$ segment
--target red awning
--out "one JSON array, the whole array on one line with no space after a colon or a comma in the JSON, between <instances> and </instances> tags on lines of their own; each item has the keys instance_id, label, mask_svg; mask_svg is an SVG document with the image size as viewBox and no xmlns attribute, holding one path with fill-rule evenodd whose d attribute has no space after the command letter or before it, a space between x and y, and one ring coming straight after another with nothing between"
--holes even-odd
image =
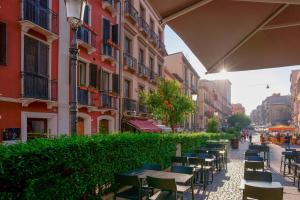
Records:
<instances>
[{"instance_id":1,"label":"red awning","mask_svg":"<svg viewBox=\"0 0 300 200\"><path fill-rule=\"evenodd\" d=\"M144 120L129 120L131 121L127 122L135 128L142 132L161 132L161 129L152 123L148 121Z\"/></svg>"}]
</instances>

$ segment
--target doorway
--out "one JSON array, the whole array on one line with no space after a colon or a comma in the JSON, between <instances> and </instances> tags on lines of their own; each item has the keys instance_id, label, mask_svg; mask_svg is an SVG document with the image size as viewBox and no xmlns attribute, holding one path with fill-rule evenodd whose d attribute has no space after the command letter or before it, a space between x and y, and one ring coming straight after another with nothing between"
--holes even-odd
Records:
<instances>
[{"instance_id":1,"label":"doorway","mask_svg":"<svg viewBox=\"0 0 300 200\"><path fill-rule=\"evenodd\" d=\"M77 123L77 135L83 136L84 134L84 119L80 117L79 116Z\"/></svg>"},{"instance_id":2,"label":"doorway","mask_svg":"<svg viewBox=\"0 0 300 200\"><path fill-rule=\"evenodd\" d=\"M109 132L109 120L105 119L101 119L103 120L100 120L99 127L99 133L102 134L100 133L108 134Z\"/></svg>"}]
</instances>

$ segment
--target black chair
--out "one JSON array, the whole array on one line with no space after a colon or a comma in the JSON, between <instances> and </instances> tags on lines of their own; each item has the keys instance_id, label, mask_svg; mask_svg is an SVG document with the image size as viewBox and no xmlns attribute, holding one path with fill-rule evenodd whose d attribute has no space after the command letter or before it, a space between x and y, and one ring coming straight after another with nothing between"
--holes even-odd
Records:
<instances>
[{"instance_id":1,"label":"black chair","mask_svg":"<svg viewBox=\"0 0 300 200\"><path fill-rule=\"evenodd\" d=\"M246 170L250 169L254 171L260 170L264 171L264 162L262 161L244 161L244 171L248 171Z\"/></svg>"},{"instance_id":2,"label":"black chair","mask_svg":"<svg viewBox=\"0 0 300 200\"><path fill-rule=\"evenodd\" d=\"M258 156L248 156L244 159L248 161L264 161L264 159L262 157Z\"/></svg>"},{"instance_id":3,"label":"black chair","mask_svg":"<svg viewBox=\"0 0 300 200\"><path fill-rule=\"evenodd\" d=\"M183 166L186 166L188 162L188 158L184 156L179 156L181 157L177 156L173 156L175 157L171 157L171 162L173 166L174 164L177 165L179 164Z\"/></svg>"},{"instance_id":4,"label":"black chair","mask_svg":"<svg viewBox=\"0 0 300 200\"><path fill-rule=\"evenodd\" d=\"M253 171L245 171L244 174L244 179L246 180L261 181L272 182L272 174L271 172Z\"/></svg>"},{"instance_id":5,"label":"black chair","mask_svg":"<svg viewBox=\"0 0 300 200\"><path fill-rule=\"evenodd\" d=\"M205 189L207 184L213 182L213 167L206 164L205 158L191 157L192 158L188 158L188 162L190 167L194 167L195 171L195 172L197 175L196 180L201 180L198 182L203 184L203 188ZM209 179L209 175L211 172L211 179ZM199 176L200 174L200 178Z\"/></svg>"},{"instance_id":6,"label":"black chair","mask_svg":"<svg viewBox=\"0 0 300 200\"><path fill-rule=\"evenodd\" d=\"M197 153L192 153L188 152L190 153L184 153L184 156L187 157L197 157Z\"/></svg>"},{"instance_id":7,"label":"black chair","mask_svg":"<svg viewBox=\"0 0 300 200\"><path fill-rule=\"evenodd\" d=\"M188 174L194 174L194 169L193 167L181 166L172 166L171 168L171 172L179 173Z\"/></svg>"},{"instance_id":8,"label":"black chair","mask_svg":"<svg viewBox=\"0 0 300 200\"><path fill-rule=\"evenodd\" d=\"M115 176L115 181L116 185L114 195L114 199L118 198L117 197L125 199L136 200L140 200L144 197L146 196L146 192L142 189L142 186L139 178L136 176L122 174L118 174L116 175ZM118 190L125 186L129 186L129 188L125 190L118 192Z\"/></svg>"},{"instance_id":9,"label":"black chair","mask_svg":"<svg viewBox=\"0 0 300 200\"><path fill-rule=\"evenodd\" d=\"M142 169L149 170L161 171L162 170L162 166L159 164L144 164L142 168Z\"/></svg>"},{"instance_id":10,"label":"black chair","mask_svg":"<svg viewBox=\"0 0 300 200\"><path fill-rule=\"evenodd\" d=\"M190 186L188 186L176 185L175 179L165 179L161 178L151 177L148 176L146 180L149 186L160 190L160 191L156 193L149 198L151 200L177 200L179 196L182 200L183 198L183 193L190 189Z\"/></svg>"},{"instance_id":11,"label":"black chair","mask_svg":"<svg viewBox=\"0 0 300 200\"><path fill-rule=\"evenodd\" d=\"M248 185L245 185L245 189L243 191L243 200L251 199L268 200L282 200L283 198L283 187L281 188L268 188L256 187Z\"/></svg>"}]
</instances>

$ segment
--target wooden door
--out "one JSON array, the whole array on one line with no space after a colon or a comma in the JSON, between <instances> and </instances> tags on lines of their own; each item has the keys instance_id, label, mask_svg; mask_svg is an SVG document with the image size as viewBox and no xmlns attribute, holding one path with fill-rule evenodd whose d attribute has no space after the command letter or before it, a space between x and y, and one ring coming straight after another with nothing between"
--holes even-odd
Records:
<instances>
[{"instance_id":1,"label":"wooden door","mask_svg":"<svg viewBox=\"0 0 300 200\"><path fill-rule=\"evenodd\" d=\"M105 119L101 119L103 120L100 120L99 127L99 132L102 133L108 134L109 132L109 120Z\"/></svg>"},{"instance_id":2,"label":"wooden door","mask_svg":"<svg viewBox=\"0 0 300 200\"><path fill-rule=\"evenodd\" d=\"M84 119L80 118L78 118L77 127L77 134L80 135L84 135Z\"/></svg>"}]
</instances>

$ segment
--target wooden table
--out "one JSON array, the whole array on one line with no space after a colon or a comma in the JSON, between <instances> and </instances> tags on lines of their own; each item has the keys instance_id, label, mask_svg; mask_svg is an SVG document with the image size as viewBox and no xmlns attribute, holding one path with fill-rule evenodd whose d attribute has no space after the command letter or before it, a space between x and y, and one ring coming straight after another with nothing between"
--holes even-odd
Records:
<instances>
[{"instance_id":1,"label":"wooden table","mask_svg":"<svg viewBox=\"0 0 300 200\"><path fill-rule=\"evenodd\" d=\"M248 185L253 187L268 188L283 188L283 187L280 182L271 182L259 181L255 181L242 179L241 182L240 189L243 190L245 189L245 185Z\"/></svg>"},{"instance_id":2,"label":"wooden table","mask_svg":"<svg viewBox=\"0 0 300 200\"><path fill-rule=\"evenodd\" d=\"M170 179L175 179L175 182L178 183L184 184L186 183L193 178L193 175L178 173L161 171L149 170L140 169L138 170L129 172L128 175L136 175L141 179L146 179L147 177L148 176L157 178ZM192 195L192 199L194 200L194 185L193 180L189 182L191 182Z\"/></svg>"}]
</instances>

